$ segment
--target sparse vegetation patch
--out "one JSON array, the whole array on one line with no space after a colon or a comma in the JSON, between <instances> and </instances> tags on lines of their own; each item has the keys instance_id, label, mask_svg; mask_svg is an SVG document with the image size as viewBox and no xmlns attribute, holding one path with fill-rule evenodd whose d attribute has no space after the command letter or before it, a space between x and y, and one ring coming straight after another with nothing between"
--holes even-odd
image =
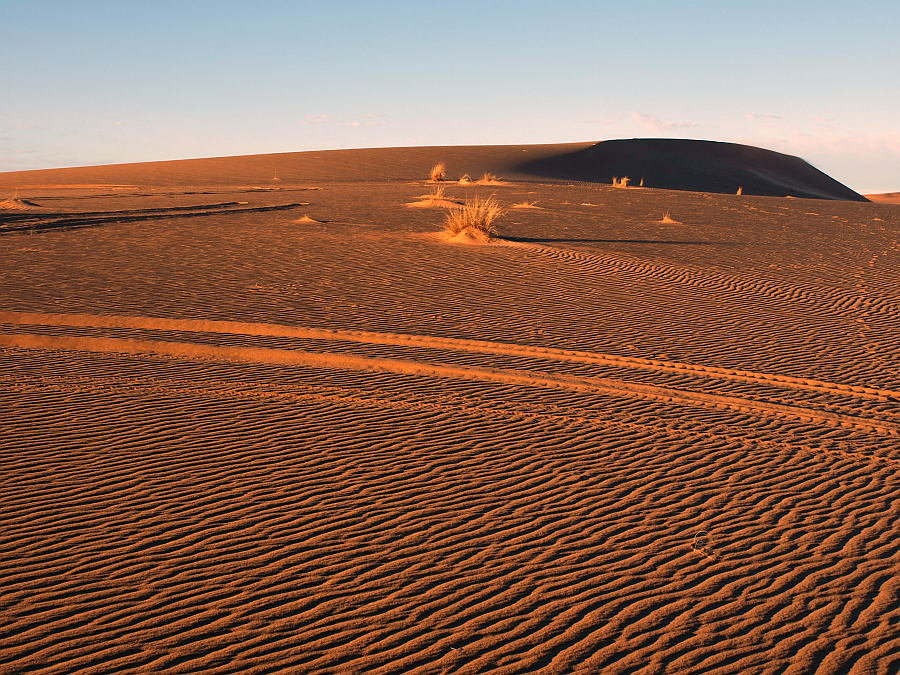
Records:
<instances>
[{"instance_id":1,"label":"sparse vegetation patch","mask_svg":"<svg viewBox=\"0 0 900 675\"><path fill-rule=\"evenodd\" d=\"M445 217L444 232L454 239L465 238L482 242L488 242L497 232L494 224L506 211L494 197L482 198L467 199L463 205L449 209Z\"/></svg>"},{"instance_id":2,"label":"sparse vegetation patch","mask_svg":"<svg viewBox=\"0 0 900 675\"><path fill-rule=\"evenodd\" d=\"M442 181L446 179L446 163L440 162L433 166L430 170L429 175L429 180L433 182L437 182Z\"/></svg>"}]
</instances>

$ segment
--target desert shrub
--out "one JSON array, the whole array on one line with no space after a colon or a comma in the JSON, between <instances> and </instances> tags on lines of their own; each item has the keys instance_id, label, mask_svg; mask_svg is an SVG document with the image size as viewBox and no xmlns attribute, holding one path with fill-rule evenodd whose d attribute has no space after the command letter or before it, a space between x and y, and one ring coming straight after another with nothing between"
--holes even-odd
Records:
<instances>
[{"instance_id":1,"label":"desert shrub","mask_svg":"<svg viewBox=\"0 0 900 675\"><path fill-rule=\"evenodd\" d=\"M429 175L429 179L433 182L437 182L445 180L446 176L446 166L444 162L439 162L433 166L430 170Z\"/></svg>"},{"instance_id":2,"label":"desert shrub","mask_svg":"<svg viewBox=\"0 0 900 675\"><path fill-rule=\"evenodd\" d=\"M681 224L681 222L676 220L672 218L669 211L666 211L663 216L659 223L668 224Z\"/></svg>"},{"instance_id":3,"label":"desert shrub","mask_svg":"<svg viewBox=\"0 0 900 675\"><path fill-rule=\"evenodd\" d=\"M444 226L445 232L452 236L463 234L468 234L480 239L490 239L491 235L497 234L494 224L506 211L494 197L482 198L476 198L465 200L464 205L450 209L446 215Z\"/></svg>"},{"instance_id":4,"label":"desert shrub","mask_svg":"<svg viewBox=\"0 0 900 675\"><path fill-rule=\"evenodd\" d=\"M631 178L627 177L612 177L612 186L618 188L627 188Z\"/></svg>"}]
</instances>

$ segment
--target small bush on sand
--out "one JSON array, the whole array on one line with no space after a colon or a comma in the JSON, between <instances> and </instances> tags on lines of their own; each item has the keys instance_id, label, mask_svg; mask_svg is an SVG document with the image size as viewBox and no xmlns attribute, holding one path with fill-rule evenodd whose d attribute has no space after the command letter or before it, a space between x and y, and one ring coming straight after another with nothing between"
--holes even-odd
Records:
<instances>
[{"instance_id":1,"label":"small bush on sand","mask_svg":"<svg viewBox=\"0 0 900 675\"><path fill-rule=\"evenodd\" d=\"M446 176L446 167L445 163L441 162L434 165L430 170L429 175L429 179L433 182L437 182L445 180Z\"/></svg>"},{"instance_id":2,"label":"small bush on sand","mask_svg":"<svg viewBox=\"0 0 900 675\"><path fill-rule=\"evenodd\" d=\"M478 182L483 183L489 183L498 182L499 178L495 175L486 171L481 177Z\"/></svg>"},{"instance_id":3,"label":"small bush on sand","mask_svg":"<svg viewBox=\"0 0 900 675\"><path fill-rule=\"evenodd\" d=\"M470 178L469 174L464 174L459 180L460 185L461 184L469 184L473 182L471 176Z\"/></svg>"},{"instance_id":4,"label":"small bush on sand","mask_svg":"<svg viewBox=\"0 0 900 675\"><path fill-rule=\"evenodd\" d=\"M740 195L739 196L743 194L743 186L740 186L737 188L736 195Z\"/></svg>"},{"instance_id":5,"label":"small bush on sand","mask_svg":"<svg viewBox=\"0 0 900 675\"><path fill-rule=\"evenodd\" d=\"M666 211L663 216L658 222L664 224L681 224L681 222L676 220L672 218L669 211Z\"/></svg>"},{"instance_id":6,"label":"small bush on sand","mask_svg":"<svg viewBox=\"0 0 900 675\"><path fill-rule=\"evenodd\" d=\"M464 205L450 209L445 217L444 232L452 237L466 237L482 241L489 241L492 235L498 234L494 224L505 212L498 201L494 197L482 198L467 199Z\"/></svg>"},{"instance_id":7,"label":"small bush on sand","mask_svg":"<svg viewBox=\"0 0 900 675\"><path fill-rule=\"evenodd\" d=\"M423 195L422 198L434 200L441 200L445 199L445 187L442 185L438 185L433 189L431 193L427 195Z\"/></svg>"},{"instance_id":8,"label":"small bush on sand","mask_svg":"<svg viewBox=\"0 0 900 675\"><path fill-rule=\"evenodd\" d=\"M612 186L618 188L627 188L630 181L630 178L626 176L621 178L617 177L612 177Z\"/></svg>"}]
</instances>

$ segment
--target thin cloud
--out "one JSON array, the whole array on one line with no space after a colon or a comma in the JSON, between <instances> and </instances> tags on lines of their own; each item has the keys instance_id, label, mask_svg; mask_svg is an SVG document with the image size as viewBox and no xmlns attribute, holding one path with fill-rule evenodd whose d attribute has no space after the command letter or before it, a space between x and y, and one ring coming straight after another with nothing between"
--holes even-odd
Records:
<instances>
[{"instance_id":1,"label":"thin cloud","mask_svg":"<svg viewBox=\"0 0 900 675\"><path fill-rule=\"evenodd\" d=\"M693 128L701 126L697 122L689 121L665 121L653 115L637 112L632 112L630 116L633 122L646 129L653 131L660 131L672 129Z\"/></svg>"},{"instance_id":2,"label":"thin cloud","mask_svg":"<svg viewBox=\"0 0 900 675\"><path fill-rule=\"evenodd\" d=\"M780 115L769 113L747 113L743 116L747 119L754 120L777 120L784 119Z\"/></svg>"},{"instance_id":3,"label":"thin cloud","mask_svg":"<svg viewBox=\"0 0 900 675\"><path fill-rule=\"evenodd\" d=\"M309 114L304 117L303 121L307 124L320 124L328 122L330 119L329 115L325 114Z\"/></svg>"},{"instance_id":4,"label":"thin cloud","mask_svg":"<svg viewBox=\"0 0 900 675\"><path fill-rule=\"evenodd\" d=\"M327 124L330 125L336 125L353 128L384 126L385 122L381 119L387 115L373 113L360 115L357 119L343 121L335 120L329 114L312 114L306 115L303 119L304 124L317 125Z\"/></svg>"},{"instance_id":5,"label":"thin cloud","mask_svg":"<svg viewBox=\"0 0 900 675\"><path fill-rule=\"evenodd\" d=\"M384 126L385 124L384 122L369 119L361 121L357 120L345 122L341 123L344 126L357 128L358 127L369 127Z\"/></svg>"}]
</instances>

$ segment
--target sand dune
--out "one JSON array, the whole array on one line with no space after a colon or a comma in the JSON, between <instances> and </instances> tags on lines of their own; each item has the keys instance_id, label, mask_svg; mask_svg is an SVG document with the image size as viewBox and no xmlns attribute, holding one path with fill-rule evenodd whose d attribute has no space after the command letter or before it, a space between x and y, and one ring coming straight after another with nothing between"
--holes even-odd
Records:
<instances>
[{"instance_id":1,"label":"sand dune","mask_svg":"<svg viewBox=\"0 0 900 675\"><path fill-rule=\"evenodd\" d=\"M260 190L281 190L284 183L330 181L373 181L425 179L436 156L444 159L450 175L485 175L491 178L467 182L469 186L506 186L510 183L493 178L499 174L509 181L580 181L610 183L614 176L629 176L634 187L643 179L647 187L734 194L740 187L745 194L859 201L867 199L798 158L751 146L720 142L666 139L629 139L591 143L506 146L471 146L392 148L303 152L15 172L0 174L0 186L53 185L53 180L89 183L109 182L121 176L138 185L198 185L267 183L274 166L281 176L277 187L256 187Z\"/></svg>"},{"instance_id":2,"label":"sand dune","mask_svg":"<svg viewBox=\"0 0 900 675\"><path fill-rule=\"evenodd\" d=\"M528 161L520 169L540 175L567 179L612 181L613 176L629 176L635 186L640 179L645 185L660 188L735 194L740 189L743 194L802 197L806 198L866 201L866 198L841 184L799 158L755 147L731 143L672 139L629 139L608 141L567 153Z\"/></svg>"},{"instance_id":3,"label":"sand dune","mask_svg":"<svg viewBox=\"0 0 900 675\"><path fill-rule=\"evenodd\" d=\"M0 212L0 429L0 607L0 672L620 673L891 672L896 669L898 472L900 421L898 211L890 204L570 185L510 170L525 155L558 156L588 145L297 153L278 167L279 190L260 189L273 174L272 156L2 174L42 210ZM537 202L541 210L509 210L491 246L451 246L437 237L445 211L402 207L421 198L426 169L443 160L450 174L496 172L510 181L500 188L452 183L454 199L494 194L504 207ZM308 227L290 226L308 210ZM138 186L116 192L101 183Z\"/></svg>"},{"instance_id":4,"label":"sand dune","mask_svg":"<svg viewBox=\"0 0 900 675\"><path fill-rule=\"evenodd\" d=\"M900 192L888 192L890 193L869 194L865 195L866 198L873 202L889 204L900 204Z\"/></svg>"}]
</instances>

